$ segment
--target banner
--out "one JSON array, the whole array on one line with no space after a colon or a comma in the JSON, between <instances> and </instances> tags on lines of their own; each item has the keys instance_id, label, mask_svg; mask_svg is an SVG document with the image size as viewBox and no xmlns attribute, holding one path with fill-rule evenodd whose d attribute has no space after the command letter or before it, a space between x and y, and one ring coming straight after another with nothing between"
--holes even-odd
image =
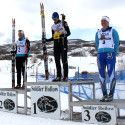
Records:
<instances>
[{"instance_id":1,"label":"banner","mask_svg":"<svg viewBox=\"0 0 125 125\"><path fill-rule=\"evenodd\" d=\"M85 105L83 106L82 117L82 121L85 123L91 124L106 125L115 125L116 123L116 110L114 106L110 105Z\"/></svg>"},{"instance_id":2,"label":"banner","mask_svg":"<svg viewBox=\"0 0 125 125\"><path fill-rule=\"evenodd\" d=\"M4 111L8 112L17 113L17 96L15 91L8 91L0 90L0 111Z\"/></svg>"},{"instance_id":3,"label":"banner","mask_svg":"<svg viewBox=\"0 0 125 125\"><path fill-rule=\"evenodd\" d=\"M60 99L59 86L57 85L34 85L32 86L31 87L31 115L36 116L42 117L44 118L59 119L60 119Z\"/></svg>"}]
</instances>

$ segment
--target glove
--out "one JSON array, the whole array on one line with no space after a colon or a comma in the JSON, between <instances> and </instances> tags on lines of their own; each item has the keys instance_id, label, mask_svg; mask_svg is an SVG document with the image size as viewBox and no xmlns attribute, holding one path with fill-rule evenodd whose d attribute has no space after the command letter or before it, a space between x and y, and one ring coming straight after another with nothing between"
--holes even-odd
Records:
<instances>
[{"instance_id":1,"label":"glove","mask_svg":"<svg viewBox=\"0 0 125 125\"><path fill-rule=\"evenodd\" d=\"M53 35L53 39L59 39L61 35L61 33L59 32L55 32Z\"/></svg>"},{"instance_id":2,"label":"glove","mask_svg":"<svg viewBox=\"0 0 125 125\"><path fill-rule=\"evenodd\" d=\"M11 50L11 52L10 50L11 54L14 54L15 56L16 52L16 51Z\"/></svg>"},{"instance_id":3,"label":"glove","mask_svg":"<svg viewBox=\"0 0 125 125\"><path fill-rule=\"evenodd\" d=\"M46 42L49 42L49 39L45 39Z\"/></svg>"},{"instance_id":4,"label":"glove","mask_svg":"<svg viewBox=\"0 0 125 125\"><path fill-rule=\"evenodd\" d=\"M28 56L28 54L25 54L25 60L27 60Z\"/></svg>"},{"instance_id":5,"label":"glove","mask_svg":"<svg viewBox=\"0 0 125 125\"><path fill-rule=\"evenodd\" d=\"M42 38L42 42L46 42L46 38Z\"/></svg>"},{"instance_id":6,"label":"glove","mask_svg":"<svg viewBox=\"0 0 125 125\"><path fill-rule=\"evenodd\" d=\"M116 57L120 56L119 55L118 51L116 54Z\"/></svg>"}]
</instances>

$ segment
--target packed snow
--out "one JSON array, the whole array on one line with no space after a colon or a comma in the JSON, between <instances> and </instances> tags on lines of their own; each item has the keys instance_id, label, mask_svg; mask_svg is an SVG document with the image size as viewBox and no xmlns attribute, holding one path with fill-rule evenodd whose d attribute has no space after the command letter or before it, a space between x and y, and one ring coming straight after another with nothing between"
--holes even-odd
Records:
<instances>
[{"instance_id":1,"label":"packed snow","mask_svg":"<svg viewBox=\"0 0 125 125\"><path fill-rule=\"evenodd\" d=\"M0 125L23 125L39 125L43 124L50 125L85 125L84 123L80 122L69 121L65 120L66 121L60 120L56 120L48 119L37 117L33 117L29 115L16 114L4 112L0 111ZM83 71L93 72L97 72L98 71L96 61L96 57L93 57L90 56L86 57L70 57L68 58L69 62L69 66L75 67L73 69L69 69L69 75L70 77L75 75L75 73L78 69L79 67L80 72ZM7 88L11 87L11 61L9 61L3 60L5 61L0 61L0 78L1 76L0 83L0 88ZM28 70L27 68L28 76L28 82L35 81L36 81L36 72L40 73L44 73L43 61L39 60L35 61L37 62L35 64L33 59L29 58L28 63ZM68 108L67 97L67 95L62 93L61 94L61 110L64 110ZM55 69L55 65L53 57L48 57L51 58L52 58L53 61L49 63L49 71L52 73L50 74L54 74ZM23 104L22 96L20 96L19 105L22 106ZM117 68L118 70L118 66L117 64ZM117 61L118 63L118 58Z\"/></svg>"}]
</instances>

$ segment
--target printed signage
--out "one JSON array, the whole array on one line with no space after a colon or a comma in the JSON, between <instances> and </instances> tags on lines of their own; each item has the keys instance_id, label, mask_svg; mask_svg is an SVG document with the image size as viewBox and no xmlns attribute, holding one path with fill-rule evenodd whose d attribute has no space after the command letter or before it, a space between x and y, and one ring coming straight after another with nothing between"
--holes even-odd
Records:
<instances>
[{"instance_id":1,"label":"printed signage","mask_svg":"<svg viewBox=\"0 0 125 125\"><path fill-rule=\"evenodd\" d=\"M106 125L115 125L116 123L116 110L114 106L106 105L85 105L83 106L82 117L82 121L85 123L91 124Z\"/></svg>"},{"instance_id":2,"label":"printed signage","mask_svg":"<svg viewBox=\"0 0 125 125\"><path fill-rule=\"evenodd\" d=\"M31 86L31 115L36 116L47 118L58 119L60 119L60 101L59 86L57 85L35 85Z\"/></svg>"},{"instance_id":3,"label":"printed signage","mask_svg":"<svg viewBox=\"0 0 125 125\"><path fill-rule=\"evenodd\" d=\"M17 113L17 99L16 92L14 91L6 91L0 90L0 111L4 111L8 112Z\"/></svg>"}]
</instances>

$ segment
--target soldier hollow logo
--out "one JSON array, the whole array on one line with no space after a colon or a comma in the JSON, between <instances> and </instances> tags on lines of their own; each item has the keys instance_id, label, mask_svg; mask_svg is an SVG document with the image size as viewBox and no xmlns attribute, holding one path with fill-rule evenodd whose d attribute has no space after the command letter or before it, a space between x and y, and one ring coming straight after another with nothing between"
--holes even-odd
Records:
<instances>
[{"instance_id":1,"label":"soldier hollow logo","mask_svg":"<svg viewBox=\"0 0 125 125\"><path fill-rule=\"evenodd\" d=\"M14 109L15 108L15 104L14 101L13 101L10 99L6 99L4 102L4 107L5 109L10 111Z\"/></svg>"},{"instance_id":2,"label":"soldier hollow logo","mask_svg":"<svg viewBox=\"0 0 125 125\"><path fill-rule=\"evenodd\" d=\"M49 113L56 111L56 110L58 107L57 101L53 98L49 96L43 96L39 98L37 102L37 105L38 107L42 112Z\"/></svg>"},{"instance_id":3,"label":"soldier hollow logo","mask_svg":"<svg viewBox=\"0 0 125 125\"><path fill-rule=\"evenodd\" d=\"M110 122L111 118L110 114L109 114L106 112L99 112L95 114L95 117L98 122L106 123Z\"/></svg>"}]
</instances>

